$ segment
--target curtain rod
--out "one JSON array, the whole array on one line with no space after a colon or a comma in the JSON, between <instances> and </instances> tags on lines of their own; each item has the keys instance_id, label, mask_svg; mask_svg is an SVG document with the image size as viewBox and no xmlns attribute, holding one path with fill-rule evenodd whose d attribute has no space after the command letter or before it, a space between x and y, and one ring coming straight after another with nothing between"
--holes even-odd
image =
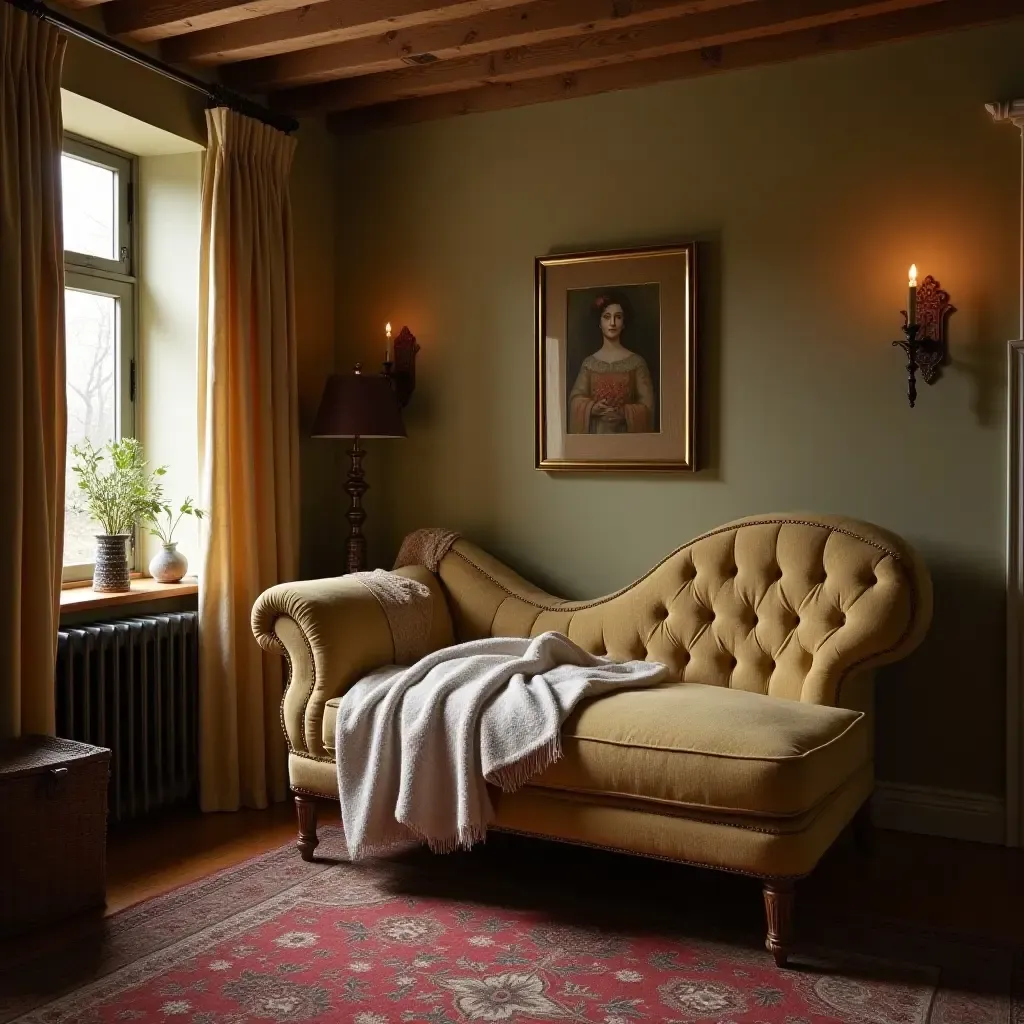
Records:
<instances>
[{"instance_id":1,"label":"curtain rod","mask_svg":"<svg viewBox=\"0 0 1024 1024\"><path fill-rule=\"evenodd\" d=\"M214 83L207 82L177 69L162 61L110 38L98 31L48 7L42 0L4 0L17 8L72 35L146 68L206 96L209 106L225 106L243 115L251 117L286 133L294 132L298 127L298 121L292 116L274 112L241 94Z\"/></svg>"}]
</instances>

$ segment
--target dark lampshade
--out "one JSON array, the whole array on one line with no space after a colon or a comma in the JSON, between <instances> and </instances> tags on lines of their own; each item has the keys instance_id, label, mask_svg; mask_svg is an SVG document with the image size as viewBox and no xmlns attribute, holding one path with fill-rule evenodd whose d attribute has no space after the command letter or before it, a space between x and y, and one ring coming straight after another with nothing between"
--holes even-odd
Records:
<instances>
[{"instance_id":1,"label":"dark lampshade","mask_svg":"<svg viewBox=\"0 0 1024 1024\"><path fill-rule=\"evenodd\" d=\"M357 369L354 373L332 375L327 381L312 430L312 437L405 437L406 433L397 399L388 378L373 374L363 374Z\"/></svg>"}]
</instances>

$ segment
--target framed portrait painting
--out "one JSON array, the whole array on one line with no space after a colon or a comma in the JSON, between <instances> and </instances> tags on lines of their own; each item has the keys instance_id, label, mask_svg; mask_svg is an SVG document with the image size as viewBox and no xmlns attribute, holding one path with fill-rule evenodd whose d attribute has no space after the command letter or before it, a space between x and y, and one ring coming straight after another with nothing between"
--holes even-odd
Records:
<instances>
[{"instance_id":1,"label":"framed portrait painting","mask_svg":"<svg viewBox=\"0 0 1024 1024\"><path fill-rule=\"evenodd\" d=\"M662 247L539 257L536 261L537 315L537 468L550 471L693 471L695 467L695 247L694 243Z\"/></svg>"}]
</instances>

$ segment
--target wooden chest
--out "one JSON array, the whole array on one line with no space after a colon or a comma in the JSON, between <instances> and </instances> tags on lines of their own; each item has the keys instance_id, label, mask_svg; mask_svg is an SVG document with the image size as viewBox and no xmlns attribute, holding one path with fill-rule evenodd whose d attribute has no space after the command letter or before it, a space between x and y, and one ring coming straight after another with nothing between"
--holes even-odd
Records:
<instances>
[{"instance_id":1,"label":"wooden chest","mask_svg":"<svg viewBox=\"0 0 1024 1024\"><path fill-rule=\"evenodd\" d=\"M38 736L0 742L0 937L16 934L104 904L107 797L110 751L70 740Z\"/></svg>"}]
</instances>

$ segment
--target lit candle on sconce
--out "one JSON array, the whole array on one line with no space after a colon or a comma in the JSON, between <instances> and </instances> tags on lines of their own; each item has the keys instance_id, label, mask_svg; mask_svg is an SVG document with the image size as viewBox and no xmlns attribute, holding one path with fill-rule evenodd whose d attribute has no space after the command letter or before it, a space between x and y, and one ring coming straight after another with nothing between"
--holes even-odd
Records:
<instances>
[{"instance_id":1,"label":"lit candle on sconce","mask_svg":"<svg viewBox=\"0 0 1024 1024\"><path fill-rule=\"evenodd\" d=\"M905 338L892 342L904 350L907 356L907 394L910 407L915 407L917 395L916 377L919 372L926 383L931 384L936 380L939 369L946 357L945 323L947 316L956 310L950 303L948 294L931 275L925 276L921 284L921 307L918 309L918 272L916 264L912 264L909 270L907 310L902 311L905 322L902 329Z\"/></svg>"},{"instance_id":2,"label":"lit candle on sconce","mask_svg":"<svg viewBox=\"0 0 1024 1024\"><path fill-rule=\"evenodd\" d=\"M420 348L415 337L407 326L403 326L393 341L391 324L387 323L385 329L386 338L385 361L383 369L384 375L391 379L401 408L407 405L415 387L415 371L416 355Z\"/></svg>"}]
</instances>

